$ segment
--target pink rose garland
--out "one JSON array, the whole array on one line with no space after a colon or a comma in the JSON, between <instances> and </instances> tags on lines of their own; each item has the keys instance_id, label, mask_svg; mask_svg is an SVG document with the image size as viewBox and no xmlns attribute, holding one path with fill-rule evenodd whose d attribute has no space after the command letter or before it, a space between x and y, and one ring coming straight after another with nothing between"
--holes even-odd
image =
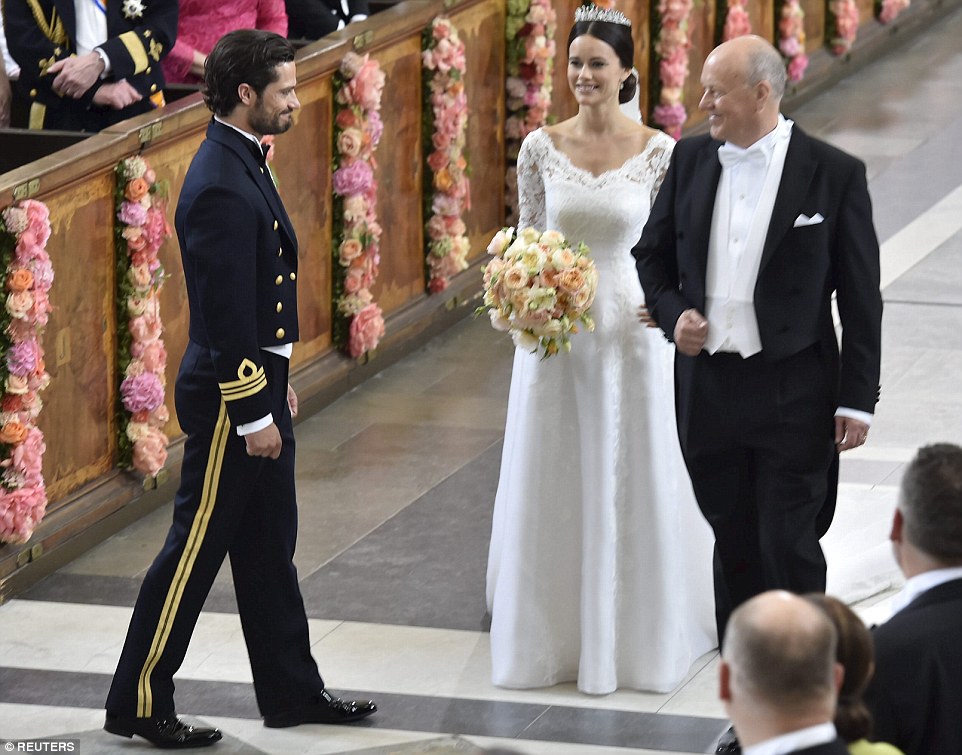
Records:
<instances>
[{"instance_id":1,"label":"pink rose garland","mask_svg":"<svg viewBox=\"0 0 962 755\"><path fill-rule=\"evenodd\" d=\"M805 52L804 12L798 0L787 0L782 6L780 11L778 48L786 59L788 80L792 82L797 82L801 80L808 65L809 60Z\"/></svg>"},{"instance_id":2,"label":"pink rose garland","mask_svg":"<svg viewBox=\"0 0 962 755\"><path fill-rule=\"evenodd\" d=\"M434 121L430 145L424 145L429 171L424 175L430 183L424 197L431 197L430 216L426 224L428 289L432 294L446 290L452 276L468 267L467 256L470 248L462 215L470 206L470 191L465 154L468 106L464 85L464 76L466 72L465 47L450 19L438 17L433 20L430 29L425 31L422 61L425 72L427 118Z\"/></svg>"},{"instance_id":3,"label":"pink rose garland","mask_svg":"<svg viewBox=\"0 0 962 755\"><path fill-rule=\"evenodd\" d=\"M549 0L508 0L506 19L506 104L505 143L508 166L506 173L505 199L509 224L517 221L517 178L515 164L524 136L546 124L551 101L552 77L556 47L554 39L556 27L556 13Z\"/></svg>"},{"instance_id":4,"label":"pink rose garland","mask_svg":"<svg viewBox=\"0 0 962 755\"><path fill-rule=\"evenodd\" d=\"M724 42L734 38L750 34L752 30L749 16L745 4L744 0L729 0L723 29L722 38Z\"/></svg>"},{"instance_id":5,"label":"pink rose garland","mask_svg":"<svg viewBox=\"0 0 962 755\"><path fill-rule=\"evenodd\" d=\"M910 0L881 0L877 5L877 17L880 23L885 24L892 22L904 10L910 6Z\"/></svg>"},{"instance_id":6,"label":"pink rose garland","mask_svg":"<svg viewBox=\"0 0 962 755\"><path fill-rule=\"evenodd\" d=\"M831 32L829 36L829 45L832 53L839 56L848 53L854 43L857 35L859 23L859 11L855 0L829 0L828 5Z\"/></svg>"},{"instance_id":7,"label":"pink rose garland","mask_svg":"<svg viewBox=\"0 0 962 755\"><path fill-rule=\"evenodd\" d=\"M55 275L45 247L50 235L49 212L43 203L33 200L23 200L4 210L0 224L0 250L4 265L5 308L0 317L3 326L0 335L0 372L3 382L0 404L0 542L22 543L27 541L44 516L47 500L42 470L42 460L45 450L44 435L35 423L43 405L39 394L49 383L41 341L51 308L48 295Z\"/></svg>"},{"instance_id":8,"label":"pink rose garland","mask_svg":"<svg viewBox=\"0 0 962 755\"><path fill-rule=\"evenodd\" d=\"M665 131L676 139L680 137L682 127L687 119L687 113L682 101L684 86L689 73L689 52L691 45L688 26L693 0L659 0L657 10L660 21L660 31L654 48L659 60L659 77L661 85L658 104L654 108L653 117L655 122L661 125Z\"/></svg>"},{"instance_id":9,"label":"pink rose garland","mask_svg":"<svg viewBox=\"0 0 962 755\"><path fill-rule=\"evenodd\" d=\"M158 183L154 172L142 157L131 157L118 164L116 240L120 274L118 302L123 302L118 325L119 366L122 372L119 390L121 407L119 465L124 468L133 468L150 478L156 477L166 464L168 439L162 430L169 420L169 413L165 406L165 397L167 352L162 339L163 328L159 300L165 277L159 254L160 246L172 234L166 215L166 186Z\"/></svg>"},{"instance_id":10,"label":"pink rose garland","mask_svg":"<svg viewBox=\"0 0 962 755\"><path fill-rule=\"evenodd\" d=\"M358 358L375 349L386 331L383 316L370 290L376 279L380 260L379 241L382 231L377 221L377 185L374 175L376 165L374 154L384 129L379 113L385 76L376 60L349 52L342 61L335 83L334 172L332 182L335 197L334 260L334 342L337 347L346 349L352 358Z\"/></svg>"}]
</instances>

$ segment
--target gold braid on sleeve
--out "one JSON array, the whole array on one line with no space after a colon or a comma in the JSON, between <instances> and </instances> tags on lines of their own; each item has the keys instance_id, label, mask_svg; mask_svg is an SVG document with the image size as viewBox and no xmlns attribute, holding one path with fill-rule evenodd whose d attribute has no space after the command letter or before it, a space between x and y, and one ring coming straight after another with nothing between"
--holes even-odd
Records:
<instances>
[{"instance_id":1,"label":"gold braid on sleeve","mask_svg":"<svg viewBox=\"0 0 962 755\"><path fill-rule=\"evenodd\" d=\"M49 24L44 17L44 13L39 0L26 0L38 27L47 39L55 45L66 46L67 42L67 36L64 29L62 21L58 15L56 8L52 9Z\"/></svg>"}]
</instances>

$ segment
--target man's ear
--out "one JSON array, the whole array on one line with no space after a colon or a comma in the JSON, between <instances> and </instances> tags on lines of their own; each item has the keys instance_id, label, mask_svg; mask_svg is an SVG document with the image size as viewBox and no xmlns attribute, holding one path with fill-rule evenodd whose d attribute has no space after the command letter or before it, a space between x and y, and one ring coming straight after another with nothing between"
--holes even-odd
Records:
<instances>
[{"instance_id":1,"label":"man's ear","mask_svg":"<svg viewBox=\"0 0 962 755\"><path fill-rule=\"evenodd\" d=\"M901 511L896 507L894 514L890 533L889 537L890 541L897 543L901 543L904 538L903 534L904 524L904 518Z\"/></svg>"},{"instance_id":2,"label":"man's ear","mask_svg":"<svg viewBox=\"0 0 962 755\"><path fill-rule=\"evenodd\" d=\"M719 666L719 699L725 702L731 702L731 669L727 662L722 659Z\"/></svg>"},{"instance_id":3,"label":"man's ear","mask_svg":"<svg viewBox=\"0 0 962 755\"><path fill-rule=\"evenodd\" d=\"M256 95L252 87L246 83L240 83L237 91L240 102L245 105L248 106L252 105Z\"/></svg>"},{"instance_id":4,"label":"man's ear","mask_svg":"<svg viewBox=\"0 0 962 755\"><path fill-rule=\"evenodd\" d=\"M845 670L843 665L837 662L834 665L834 684L836 695L839 694L843 684L845 675Z\"/></svg>"},{"instance_id":5,"label":"man's ear","mask_svg":"<svg viewBox=\"0 0 962 755\"><path fill-rule=\"evenodd\" d=\"M771 98L772 90L771 84L767 80L763 80L757 84L755 88L756 106L759 111L763 110Z\"/></svg>"}]
</instances>

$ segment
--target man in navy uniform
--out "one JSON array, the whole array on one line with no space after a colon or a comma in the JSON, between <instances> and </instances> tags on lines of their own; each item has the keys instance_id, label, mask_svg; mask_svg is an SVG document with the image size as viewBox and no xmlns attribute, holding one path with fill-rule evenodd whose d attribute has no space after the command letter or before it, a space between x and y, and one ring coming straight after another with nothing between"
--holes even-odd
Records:
<instances>
[{"instance_id":1,"label":"man in navy uniform","mask_svg":"<svg viewBox=\"0 0 962 755\"><path fill-rule=\"evenodd\" d=\"M30 128L96 131L164 104L163 94L164 80L160 63L175 42L178 14L177 0L29 0L4 0L3 9L6 37L11 55L20 66L19 85L21 93L31 101Z\"/></svg>"},{"instance_id":2,"label":"man in navy uniform","mask_svg":"<svg viewBox=\"0 0 962 755\"><path fill-rule=\"evenodd\" d=\"M145 578L106 705L106 731L123 736L137 734L162 747L194 747L212 744L222 738L218 730L184 725L175 714L172 677L182 663L194 625L224 557L229 554L238 607L250 659L258 705L267 727L286 727L306 723L348 723L372 714L377 707L369 701L342 701L326 692L310 650L307 621L293 561L297 524L292 417L298 401L288 382L289 357L298 333L296 294L297 244L294 231L265 164L259 138L289 130L296 108L294 50L286 39L267 31L241 30L226 34L215 46L205 64L205 101L215 115L187 174L175 214L190 308L189 340L176 383L177 418L187 435L180 487L174 505L174 520L163 548Z\"/></svg>"}]
</instances>

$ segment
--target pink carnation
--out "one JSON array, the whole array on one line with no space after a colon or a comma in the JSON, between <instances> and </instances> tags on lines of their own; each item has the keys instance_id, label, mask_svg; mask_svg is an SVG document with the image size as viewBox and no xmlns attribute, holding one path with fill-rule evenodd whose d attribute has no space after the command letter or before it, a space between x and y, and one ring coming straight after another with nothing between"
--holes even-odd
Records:
<instances>
[{"instance_id":1,"label":"pink carnation","mask_svg":"<svg viewBox=\"0 0 962 755\"><path fill-rule=\"evenodd\" d=\"M131 225L140 226L144 225L147 219L147 210L139 203L123 201L117 215L118 219L126 225Z\"/></svg>"},{"instance_id":2,"label":"pink carnation","mask_svg":"<svg viewBox=\"0 0 962 755\"><path fill-rule=\"evenodd\" d=\"M43 516L47 502L45 490L42 486L30 486L8 491L0 488L0 541L15 543L22 543L28 540Z\"/></svg>"},{"instance_id":3,"label":"pink carnation","mask_svg":"<svg viewBox=\"0 0 962 755\"><path fill-rule=\"evenodd\" d=\"M138 375L125 378L121 385L121 393L124 406L128 412L133 413L144 410L151 411L155 409L163 403L164 395L164 388L158 376L150 371Z\"/></svg>"},{"instance_id":4,"label":"pink carnation","mask_svg":"<svg viewBox=\"0 0 962 755\"><path fill-rule=\"evenodd\" d=\"M27 228L34 236L38 245L45 246L51 231L49 220L49 211L47 207L44 203L34 200L27 199L20 206L27 212Z\"/></svg>"},{"instance_id":5,"label":"pink carnation","mask_svg":"<svg viewBox=\"0 0 962 755\"><path fill-rule=\"evenodd\" d=\"M162 470L167 458L167 451L168 439L161 431L154 427L149 427L146 431L134 444L132 462L135 469L148 476L155 476Z\"/></svg>"},{"instance_id":6,"label":"pink carnation","mask_svg":"<svg viewBox=\"0 0 962 755\"><path fill-rule=\"evenodd\" d=\"M376 347L385 332L385 325L381 311L377 304L371 303L359 311L356 316L352 319L349 330L349 352L352 358L356 358Z\"/></svg>"},{"instance_id":7,"label":"pink carnation","mask_svg":"<svg viewBox=\"0 0 962 755\"><path fill-rule=\"evenodd\" d=\"M359 161L347 166L340 167L333 175L333 190L339 195L344 196L363 193L369 190L373 184L373 171L369 163Z\"/></svg>"},{"instance_id":8,"label":"pink carnation","mask_svg":"<svg viewBox=\"0 0 962 755\"><path fill-rule=\"evenodd\" d=\"M46 449L42 432L37 427L30 427L24 442L14 447L11 458L14 467L22 473L28 485L39 487L43 485L42 468L42 458Z\"/></svg>"}]
</instances>

